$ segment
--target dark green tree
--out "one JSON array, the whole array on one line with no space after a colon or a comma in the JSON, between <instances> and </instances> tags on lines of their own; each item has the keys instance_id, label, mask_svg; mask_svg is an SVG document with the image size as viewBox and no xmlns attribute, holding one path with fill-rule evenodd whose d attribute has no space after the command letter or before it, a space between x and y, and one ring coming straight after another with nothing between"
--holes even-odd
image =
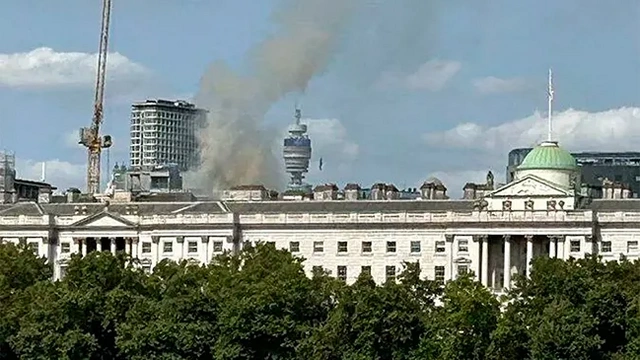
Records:
<instances>
[{"instance_id":1,"label":"dark green tree","mask_svg":"<svg viewBox=\"0 0 640 360\"><path fill-rule=\"evenodd\" d=\"M0 359L13 359L17 358L8 341L10 336L19 330L19 320L22 315L23 295L25 291L36 284L49 281L52 277L52 267L48 265L45 258L39 257L25 244L0 243Z\"/></svg>"},{"instance_id":2,"label":"dark green tree","mask_svg":"<svg viewBox=\"0 0 640 360\"><path fill-rule=\"evenodd\" d=\"M21 358L38 359L121 359L116 343L116 330L118 325L125 320L125 316L136 299L147 296L146 277L142 270L134 269L129 260L123 257L115 257L108 253L94 252L85 257L73 256L70 261L66 277L60 282L31 287L22 299L24 310L19 322L20 329L8 339L14 350Z\"/></svg>"}]
</instances>

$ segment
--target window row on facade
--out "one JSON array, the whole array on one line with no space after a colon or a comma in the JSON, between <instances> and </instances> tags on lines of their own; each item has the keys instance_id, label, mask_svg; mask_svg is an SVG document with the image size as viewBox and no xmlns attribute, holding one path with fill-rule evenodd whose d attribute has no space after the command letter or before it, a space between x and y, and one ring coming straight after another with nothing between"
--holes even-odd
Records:
<instances>
[{"instance_id":1,"label":"window row on facade","mask_svg":"<svg viewBox=\"0 0 640 360\"><path fill-rule=\"evenodd\" d=\"M186 245L186 253L199 253L201 245L199 241L190 241L185 241ZM162 253L166 254L170 254L174 252L174 241L170 240L162 240ZM142 241L140 250L142 254L152 254L152 242L148 241ZM67 241L60 242L60 252L64 254L65 253L71 253L71 243ZM222 241L213 241L212 244L213 248L212 249L214 253L222 253L224 249ZM29 243L30 245L34 244L36 251L39 243L35 242L33 243Z\"/></svg>"},{"instance_id":2,"label":"window row on facade","mask_svg":"<svg viewBox=\"0 0 640 360\"><path fill-rule=\"evenodd\" d=\"M384 268L384 281L395 281L401 270L398 266L392 265L386 265ZM444 264L434 266L433 274L430 278L431 280L444 282L446 273ZM336 268L336 278L346 282L348 277L348 266L344 265L338 265ZM372 265L364 265L360 267L360 274L364 274L372 276ZM469 270L468 265L462 264L457 266L457 274L459 275L466 274ZM315 273L326 271L331 275L332 271L321 266L313 266L312 271Z\"/></svg>"},{"instance_id":3,"label":"window row on facade","mask_svg":"<svg viewBox=\"0 0 640 360\"><path fill-rule=\"evenodd\" d=\"M387 253L396 253L398 249L397 241L391 240L381 244L371 241L361 241L359 249L360 253L372 253L379 250L377 246L384 246L384 251ZM349 245L354 246L353 242L341 241L337 241L337 253L349 253ZM457 243L457 253L469 253L469 244L467 239L460 239ZM422 241L418 240L410 241L410 253L418 254L422 252ZM446 241L434 241L434 252L443 254L447 252L446 247ZM313 253L325 253L325 241L313 241ZM293 253L300 252L300 241L290 241L288 250ZM275 245L275 242L269 241L268 243Z\"/></svg>"}]
</instances>

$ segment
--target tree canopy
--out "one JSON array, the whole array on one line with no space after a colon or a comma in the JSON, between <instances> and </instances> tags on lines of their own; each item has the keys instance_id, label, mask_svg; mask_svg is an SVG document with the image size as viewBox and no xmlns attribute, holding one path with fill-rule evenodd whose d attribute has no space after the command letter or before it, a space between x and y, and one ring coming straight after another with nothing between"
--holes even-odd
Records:
<instances>
[{"instance_id":1,"label":"tree canopy","mask_svg":"<svg viewBox=\"0 0 640 360\"><path fill-rule=\"evenodd\" d=\"M514 288L502 297L497 297L468 274L444 284L424 279L418 263L407 263L397 280L378 285L365 273L353 284L349 285L320 271L308 277L304 270L304 260L265 244L245 248L238 254L222 254L207 265L163 261L148 275L133 260L105 252L94 252L84 257L72 256L64 279L53 282L51 267L24 245L0 244L0 359L222 359L322 360L517 359L640 359L640 262L603 262L596 256L566 261L541 257L533 260L531 278L516 277Z\"/></svg>"}]
</instances>

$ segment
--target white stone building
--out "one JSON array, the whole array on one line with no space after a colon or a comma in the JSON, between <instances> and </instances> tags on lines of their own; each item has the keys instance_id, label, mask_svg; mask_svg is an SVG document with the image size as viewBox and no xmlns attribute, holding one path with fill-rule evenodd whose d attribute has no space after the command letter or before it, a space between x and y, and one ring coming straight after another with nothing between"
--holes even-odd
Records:
<instances>
[{"instance_id":1,"label":"white stone building","mask_svg":"<svg viewBox=\"0 0 640 360\"><path fill-rule=\"evenodd\" d=\"M640 199L590 199L578 195L579 169L571 155L553 142L545 142L531 152L520 167L513 182L482 193L479 199L449 200L441 190L434 198L431 184L423 185L423 197L419 200L360 200L353 198L322 197L323 200L275 201L236 196L234 201L176 202L79 203L22 203L0 206L0 240L31 243L35 250L54 264L56 278L63 276L69 256L73 253L85 254L91 251L124 251L139 259L145 268L150 269L162 259L192 259L198 262L206 262L226 250L237 251L246 243L269 242L305 258L307 271L319 266L352 283L362 271L370 272L376 281L394 278L402 268L402 263L418 261L426 278L449 280L466 271L472 271L483 284L497 291L509 286L514 274L528 274L530 260L537 256L551 256L566 259L596 252L606 260L617 260L622 256L634 259L640 255Z\"/></svg>"}]
</instances>

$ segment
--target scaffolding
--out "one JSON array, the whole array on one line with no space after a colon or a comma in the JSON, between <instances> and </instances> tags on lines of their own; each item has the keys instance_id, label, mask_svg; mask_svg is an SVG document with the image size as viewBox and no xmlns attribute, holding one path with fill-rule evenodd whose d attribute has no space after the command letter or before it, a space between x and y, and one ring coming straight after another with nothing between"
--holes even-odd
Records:
<instances>
[{"instance_id":1,"label":"scaffolding","mask_svg":"<svg viewBox=\"0 0 640 360\"><path fill-rule=\"evenodd\" d=\"M0 151L0 203L4 203L9 202L14 191L14 183L16 174L15 165L15 154L4 151Z\"/></svg>"}]
</instances>

